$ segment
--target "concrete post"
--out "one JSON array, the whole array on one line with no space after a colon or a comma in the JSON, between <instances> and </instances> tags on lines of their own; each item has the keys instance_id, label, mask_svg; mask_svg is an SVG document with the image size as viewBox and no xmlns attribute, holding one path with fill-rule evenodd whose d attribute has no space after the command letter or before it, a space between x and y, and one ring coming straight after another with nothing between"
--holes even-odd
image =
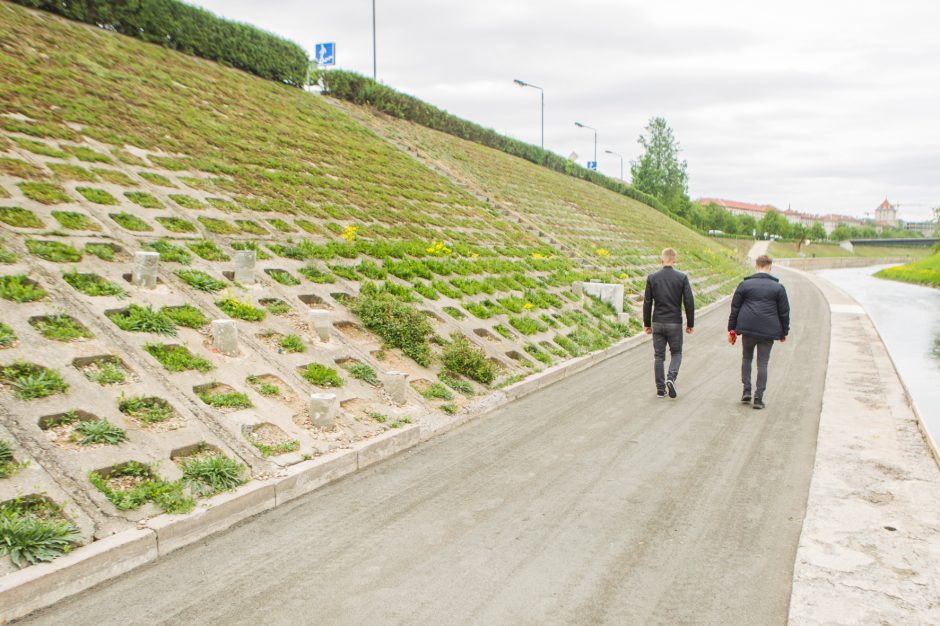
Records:
<instances>
[{"instance_id":1,"label":"concrete post","mask_svg":"<svg viewBox=\"0 0 940 626\"><path fill-rule=\"evenodd\" d=\"M212 344L215 349L224 354L230 356L234 356L238 354L237 326L235 320L222 319L211 321L211 328Z\"/></svg>"},{"instance_id":2,"label":"concrete post","mask_svg":"<svg viewBox=\"0 0 940 626\"><path fill-rule=\"evenodd\" d=\"M157 270L160 256L158 252L150 251L137 251L134 256L134 266L132 276L132 283L137 286L141 286L152 290L156 286L157 278Z\"/></svg>"},{"instance_id":3,"label":"concrete post","mask_svg":"<svg viewBox=\"0 0 940 626\"><path fill-rule=\"evenodd\" d=\"M630 321L630 317L629 313L621 312L622 313L618 313L618 322L623 325L627 325Z\"/></svg>"},{"instance_id":4,"label":"concrete post","mask_svg":"<svg viewBox=\"0 0 940 626\"><path fill-rule=\"evenodd\" d=\"M331 316L329 311L316 309L311 309L308 313L311 325L322 342L329 342L331 329Z\"/></svg>"},{"instance_id":5,"label":"concrete post","mask_svg":"<svg viewBox=\"0 0 940 626\"><path fill-rule=\"evenodd\" d=\"M310 421L314 426L321 427L327 427L332 425L336 414L337 406L337 398L335 393L311 393L309 400L309 415Z\"/></svg>"},{"instance_id":6,"label":"concrete post","mask_svg":"<svg viewBox=\"0 0 940 626\"><path fill-rule=\"evenodd\" d=\"M255 274L256 252L253 250L241 250L234 253L234 281L244 284L254 284L255 280Z\"/></svg>"},{"instance_id":7,"label":"concrete post","mask_svg":"<svg viewBox=\"0 0 940 626\"><path fill-rule=\"evenodd\" d=\"M399 371L389 371L386 373L384 385L386 391L396 404L404 404L407 400L408 378L408 373Z\"/></svg>"},{"instance_id":8,"label":"concrete post","mask_svg":"<svg viewBox=\"0 0 940 626\"><path fill-rule=\"evenodd\" d=\"M576 295L580 296L583 295L583 282L577 281L572 284L572 292Z\"/></svg>"},{"instance_id":9,"label":"concrete post","mask_svg":"<svg viewBox=\"0 0 940 626\"><path fill-rule=\"evenodd\" d=\"M595 297L611 305L617 313L623 312L623 305L624 287L620 284L602 283L593 281L588 283L583 283L583 290L586 295Z\"/></svg>"}]
</instances>

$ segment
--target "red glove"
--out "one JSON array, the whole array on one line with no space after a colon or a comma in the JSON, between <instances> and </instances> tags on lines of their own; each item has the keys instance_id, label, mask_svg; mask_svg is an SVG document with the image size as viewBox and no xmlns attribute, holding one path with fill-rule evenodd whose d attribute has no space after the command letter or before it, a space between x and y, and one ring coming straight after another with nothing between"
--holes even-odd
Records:
<instances>
[{"instance_id":1,"label":"red glove","mask_svg":"<svg viewBox=\"0 0 940 626\"><path fill-rule=\"evenodd\" d=\"M733 346L736 344L737 334L735 330L732 330L728 332L728 341L731 346Z\"/></svg>"}]
</instances>

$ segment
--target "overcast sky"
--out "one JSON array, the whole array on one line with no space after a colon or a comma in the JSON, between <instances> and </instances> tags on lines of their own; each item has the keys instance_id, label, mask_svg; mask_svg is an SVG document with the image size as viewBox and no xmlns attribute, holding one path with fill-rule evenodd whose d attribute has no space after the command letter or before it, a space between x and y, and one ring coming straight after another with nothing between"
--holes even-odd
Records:
<instances>
[{"instance_id":1,"label":"overcast sky","mask_svg":"<svg viewBox=\"0 0 940 626\"><path fill-rule=\"evenodd\" d=\"M619 178L621 161L604 150L623 153L626 178L639 149L636 139L651 116L664 116L674 130L689 166L690 195L764 203L816 213L838 212L860 216L873 211L886 195L907 220L925 219L940 199L940 3L932 0L791 0L787 2L583 0L576 2L505 0L377 0L378 80L465 118L534 144L539 143L539 93L512 85L515 77L545 88L545 147L565 156L576 151L582 164L593 155L593 132L573 126L576 120L597 128L600 171ZM370 0L267 0L200 0L193 2L221 15L256 25L296 41L312 53L315 42L336 42L338 67L372 75L372 5Z\"/></svg>"}]
</instances>

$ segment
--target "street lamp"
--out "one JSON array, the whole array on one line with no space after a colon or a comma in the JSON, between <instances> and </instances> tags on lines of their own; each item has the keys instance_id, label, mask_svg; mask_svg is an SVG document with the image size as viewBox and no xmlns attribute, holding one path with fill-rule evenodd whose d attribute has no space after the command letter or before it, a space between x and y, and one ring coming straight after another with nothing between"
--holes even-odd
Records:
<instances>
[{"instance_id":1,"label":"street lamp","mask_svg":"<svg viewBox=\"0 0 940 626\"><path fill-rule=\"evenodd\" d=\"M376 59L377 55L376 50L376 15L375 0L372 0L372 28L373 50L373 80L377 82L377 66Z\"/></svg>"},{"instance_id":2,"label":"street lamp","mask_svg":"<svg viewBox=\"0 0 940 626\"><path fill-rule=\"evenodd\" d=\"M623 157L621 154L614 152L610 150L605 150L605 154L610 154L616 156L620 158L620 171L621 175L620 178L623 183L624 179L623 162Z\"/></svg>"},{"instance_id":3,"label":"street lamp","mask_svg":"<svg viewBox=\"0 0 940 626\"><path fill-rule=\"evenodd\" d=\"M597 157L597 130L594 128L586 125L579 122L575 122L575 126L582 128L588 129L594 131L594 162L596 167Z\"/></svg>"},{"instance_id":4,"label":"street lamp","mask_svg":"<svg viewBox=\"0 0 940 626\"><path fill-rule=\"evenodd\" d=\"M514 83L520 87L531 87L539 90L541 95L541 146L544 151L544 92L542 88L515 78Z\"/></svg>"}]
</instances>

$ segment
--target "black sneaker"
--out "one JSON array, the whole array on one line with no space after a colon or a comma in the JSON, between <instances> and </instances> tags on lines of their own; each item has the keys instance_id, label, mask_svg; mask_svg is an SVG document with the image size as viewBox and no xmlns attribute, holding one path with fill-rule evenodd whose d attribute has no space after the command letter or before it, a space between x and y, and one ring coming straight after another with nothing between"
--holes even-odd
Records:
<instances>
[{"instance_id":1,"label":"black sneaker","mask_svg":"<svg viewBox=\"0 0 940 626\"><path fill-rule=\"evenodd\" d=\"M669 397L672 398L676 398L678 394L675 382L671 380L667 380L666 385Z\"/></svg>"},{"instance_id":2,"label":"black sneaker","mask_svg":"<svg viewBox=\"0 0 940 626\"><path fill-rule=\"evenodd\" d=\"M666 393L665 390L657 390L656 395L659 398L664 398L666 397Z\"/></svg>"},{"instance_id":3,"label":"black sneaker","mask_svg":"<svg viewBox=\"0 0 940 626\"><path fill-rule=\"evenodd\" d=\"M765 405L762 399L760 398L755 398L753 402L753 409L758 410L764 409Z\"/></svg>"},{"instance_id":4,"label":"black sneaker","mask_svg":"<svg viewBox=\"0 0 940 626\"><path fill-rule=\"evenodd\" d=\"M744 393L741 398L741 402L747 404L751 403L752 399L752 397L750 393Z\"/></svg>"}]
</instances>

